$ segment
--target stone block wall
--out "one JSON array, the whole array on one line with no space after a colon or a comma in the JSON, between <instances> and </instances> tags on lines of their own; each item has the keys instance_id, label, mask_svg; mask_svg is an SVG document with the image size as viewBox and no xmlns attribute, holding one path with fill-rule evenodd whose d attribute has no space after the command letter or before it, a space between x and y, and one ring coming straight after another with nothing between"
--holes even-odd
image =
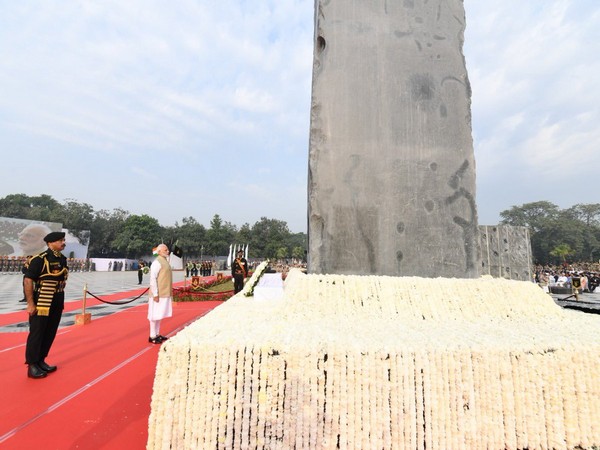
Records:
<instances>
[{"instance_id":1,"label":"stone block wall","mask_svg":"<svg viewBox=\"0 0 600 450\"><path fill-rule=\"evenodd\" d=\"M529 231L528 227L522 227L506 225L496 225L492 226L483 225L479 227L481 255L481 275L490 275L495 278L501 278L526 281L532 280L532 269L533 263Z\"/></svg>"}]
</instances>

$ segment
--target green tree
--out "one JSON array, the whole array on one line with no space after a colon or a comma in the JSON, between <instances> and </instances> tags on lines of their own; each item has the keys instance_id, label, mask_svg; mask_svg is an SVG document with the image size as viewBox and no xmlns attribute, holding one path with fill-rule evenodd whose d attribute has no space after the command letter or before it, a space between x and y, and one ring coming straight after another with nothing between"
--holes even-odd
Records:
<instances>
[{"instance_id":1,"label":"green tree","mask_svg":"<svg viewBox=\"0 0 600 450\"><path fill-rule=\"evenodd\" d=\"M181 247L186 257L194 258L199 258L202 253L202 247L206 242L206 235L207 231L204 225L200 224L196 219L190 216L182 219L182 225L178 226L176 223L175 236L179 246Z\"/></svg>"},{"instance_id":2,"label":"green tree","mask_svg":"<svg viewBox=\"0 0 600 450\"><path fill-rule=\"evenodd\" d=\"M559 243L569 245L570 251L569 255L575 257L575 259L581 259L585 251L584 245L585 227L581 222L569 218L568 214L561 213L556 219L547 221L544 226L531 236L532 246L532 252L536 261L547 263L555 263L559 262L552 253Z\"/></svg>"},{"instance_id":3,"label":"green tree","mask_svg":"<svg viewBox=\"0 0 600 450\"><path fill-rule=\"evenodd\" d=\"M62 223L62 220L55 220L63 214L63 208L61 204L48 195L32 196L28 196L24 194L12 194L0 199L0 216L5 217L50 222L57 222Z\"/></svg>"},{"instance_id":4,"label":"green tree","mask_svg":"<svg viewBox=\"0 0 600 450\"><path fill-rule=\"evenodd\" d=\"M235 226L228 222L224 222L218 214L215 214L212 220L209 228L206 233L206 238L207 242L204 246L204 255L210 255L214 256L221 255L228 255L229 248L237 234L237 230Z\"/></svg>"},{"instance_id":5,"label":"green tree","mask_svg":"<svg viewBox=\"0 0 600 450\"><path fill-rule=\"evenodd\" d=\"M568 256L573 254L573 250L571 248L568 244L562 243L564 244L560 244L553 249L550 253L551 256L559 257L562 262L566 262L567 255Z\"/></svg>"},{"instance_id":6,"label":"green tree","mask_svg":"<svg viewBox=\"0 0 600 450\"><path fill-rule=\"evenodd\" d=\"M288 241L288 247L292 249L292 256L297 259L304 261L306 260L307 248L307 237L306 233L294 233L289 236Z\"/></svg>"},{"instance_id":7,"label":"green tree","mask_svg":"<svg viewBox=\"0 0 600 450\"><path fill-rule=\"evenodd\" d=\"M305 248L303 247L297 246L292 248L292 257L296 259L304 261L305 259Z\"/></svg>"},{"instance_id":8,"label":"green tree","mask_svg":"<svg viewBox=\"0 0 600 450\"><path fill-rule=\"evenodd\" d=\"M285 247L279 247L276 251L276 255L277 259L284 259L288 257L288 249Z\"/></svg>"},{"instance_id":9,"label":"green tree","mask_svg":"<svg viewBox=\"0 0 600 450\"><path fill-rule=\"evenodd\" d=\"M285 221L261 217L261 219L253 225L252 230L250 250L257 253L251 253L257 257L263 257L272 258L276 257L278 249L282 247L287 247L287 241L291 234Z\"/></svg>"},{"instance_id":10,"label":"green tree","mask_svg":"<svg viewBox=\"0 0 600 450\"><path fill-rule=\"evenodd\" d=\"M516 226L529 226L531 233L531 243L534 260L538 263L547 264L561 262L555 251L558 245L565 244L569 246L570 252L567 256L576 261L593 261L600 251L600 228L597 221L598 211L597 204L589 205L579 204L565 210L560 210L555 204L546 201L542 201L515 206L501 213L504 223Z\"/></svg>"},{"instance_id":11,"label":"green tree","mask_svg":"<svg viewBox=\"0 0 600 450\"><path fill-rule=\"evenodd\" d=\"M537 201L539 202L528 203L521 206L513 206L510 210L501 211L502 223L515 226L524 226L529 227L533 234L545 226L549 220L555 219L559 212L558 206L548 201Z\"/></svg>"},{"instance_id":12,"label":"green tree","mask_svg":"<svg viewBox=\"0 0 600 450\"><path fill-rule=\"evenodd\" d=\"M262 257L272 259L276 259L277 257L278 251L281 247L275 242L268 242L263 251L263 253Z\"/></svg>"},{"instance_id":13,"label":"green tree","mask_svg":"<svg viewBox=\"0 0 600 450\"><path fill-rule=\"evenodd\" d=\"M89 257L118 257L122 256L116 249L113 244L116 238L130 214L128 211L118 208L112 211L104 210L100 210L95 213L93 222L90 228L90 242L88 251Z\"/></svg>"},{"instance_id":14,"label":"green tree","mask_svg":"<svg viewBox=\"0 0 600 450\"><path fill-rule=\"evenodd\" d=\"M79 203L73 200L66 200L62 208L62 213L61 217L58 221L62 223L64 228L68 229L70 233L77 237L81 243L85 244L88 236L85 232L92 230L95 214L92 206L85 203Z\"/></svg>"},{"instance_id":15,"label":"green tree","mask_svg":"<svg viewBox=\"0 0 600 450\"><path fill-rule=\"evenodd\" d=\"M567 212L573 215L573 217L583 222L587 226L600 226L600 204L596 203L597 204L577 204L568 209L567 208Z\"/></svg>"},{"instance_id":16,"label":"green tree","mask_svg":"<svg viewBox=\"0 0 600 450\"><path fill-rule=\"evenodd\" d=\"M244 223L240 228L237 233L235 237L235 243L240 244L250 244L252 241L252 229L248 223ZM249 256L255 256L255 250L250 246L249 252Z\"/></svg>"},{"instance_id":17,"label":"green tree","mask_svg":"<svg viewBox=\"0 0 600 450\"><path fill-rule=\"evenodd\" d=\"M95 211L91 205L70 199L61 204L48 195L30 197L24 194L12 194L0 199L0 216L12 218L63 223L61 224L82 239L88 239L83 231L90 230L88 256L111 258L146 256L151 248L163 240L166 244L176 241L186 255L198 257L202 254L216 256L227 255L230 243L250 244L250 256L255 258L276 257L285 249L287 258L290 254L295 258L304 259L306 254L307 238L306 233L290 233L286 222L263 217L251 227L248 223L244 223L240 229L228 222L223 221L218 214L214 216L208 230L192 216L183 219L181 224L176 223L174 227L161 227L155 219L148 216L131 216L129 212L120 208Z\"/></svg>"},{"instance_id":18,"label":"green tree","mask_svg":"<svg viewBox=\"0 0 600 450\"><path fill-rule=\"evenodd\" d=\"M113 242L114 248L120 252L125 258L137 258L149 254L154 247L162 242L163 229L157 220L147 215L133 215L128 217Z\"/></svg>"}]
</instances>

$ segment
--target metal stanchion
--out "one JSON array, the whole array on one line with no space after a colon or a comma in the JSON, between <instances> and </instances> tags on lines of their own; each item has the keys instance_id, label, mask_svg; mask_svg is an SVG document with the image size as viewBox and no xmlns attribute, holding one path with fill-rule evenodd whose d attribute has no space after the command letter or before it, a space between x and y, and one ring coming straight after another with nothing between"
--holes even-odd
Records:
<instances>
[{"instance_id":1,"label":"metal stanchion","mask_svg":"<svg viewBox=\"0 0 600 450\"><path fill-rule=\"evenodd\" d=\"M83 298L82 313L75 316L75 324L78 325L83 325L87 324L91 322L91 313L86 313L86 306L87 288L87 284L84 285L83 294Z\"/></svg>"}]
</instances>

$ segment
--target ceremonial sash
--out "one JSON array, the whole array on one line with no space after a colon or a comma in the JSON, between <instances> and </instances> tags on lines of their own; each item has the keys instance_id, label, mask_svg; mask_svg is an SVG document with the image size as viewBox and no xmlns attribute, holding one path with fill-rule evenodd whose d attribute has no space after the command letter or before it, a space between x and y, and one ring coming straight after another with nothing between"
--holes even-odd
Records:
<instances>
[{"instance_id":1,"label":"ceremonial sash","mask_svg":"<svg viewBox=\"0 0 600 450\"><path fill-rule=\"evenodd\" d=\"M236 258L235 262L236 262L238 268L242 270L241 271L245 279L247 276L247 271L244 263L243 265L242 262L239 258ZM236 272L236 273L240 273L237 269Z\"/></svg>"}]
</instances>

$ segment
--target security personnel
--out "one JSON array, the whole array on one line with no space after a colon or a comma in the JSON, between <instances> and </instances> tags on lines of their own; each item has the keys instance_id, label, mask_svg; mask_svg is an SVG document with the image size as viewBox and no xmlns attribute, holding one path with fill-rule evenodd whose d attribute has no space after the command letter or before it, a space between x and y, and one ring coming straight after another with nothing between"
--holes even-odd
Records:
<instances>
[{"instance_id":1,"label":"security personnel","mask_svg":"<svg viewBox=\"0 0 600 450\"><path fill-rule=\"evenodd\" d=\"M138 284L141 285L143 280L143 276L145 267L145 263L143 261L139 261L138 266Z\"/></svg>"},{"instance_id":2,"label":"security personnel","mask_svg":"<svg viewBox=\"0 0 600 450\"><path fill-rule=\"evenodd\" d=\"M248 265L247 261L243 256L244 254L243 250L238 250L236 258L232 264L231 269L232 276L234 280L234 295L241 291L244 286L244 280L248 274Z\"/></svg>"},{"instance_id":3,"label":"security personnel","mask_svg":"<svg viewBox=\"0 0 600 450\"><path fill-rule=\"evenodd\" d=\"M25 352L26 364L28 364L28 377L36 379L46 377L48 373L56 371L57 367L46 363L45 361L55 338L60 322L64 306L64 290L68 276L67 258L60 252L66 247L64 232L52 232L43 237L49 249L32 257L24 277L24 285L29 317L29 333Z\"/></svg>"}]
</instances>

